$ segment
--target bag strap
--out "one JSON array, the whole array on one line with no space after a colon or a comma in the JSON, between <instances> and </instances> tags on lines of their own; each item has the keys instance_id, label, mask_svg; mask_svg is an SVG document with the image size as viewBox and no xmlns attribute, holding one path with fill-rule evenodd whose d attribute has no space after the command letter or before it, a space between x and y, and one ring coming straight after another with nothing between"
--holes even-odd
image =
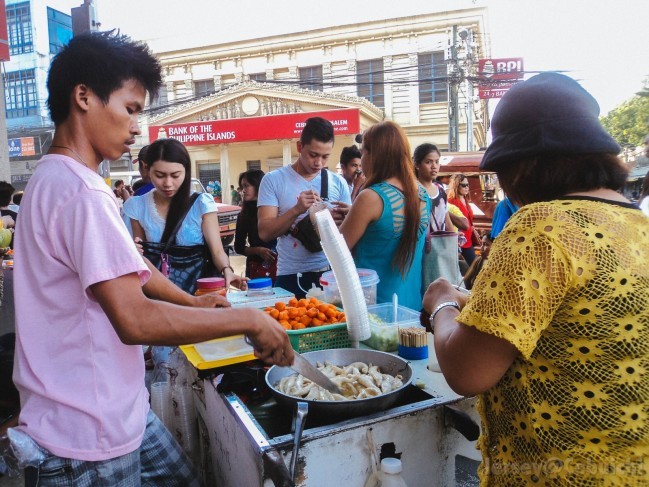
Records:
<instances>
[{"instance_id":1,"label":"bag strap","mask_svg":"<svg viewBox=\"0 0 649 487\"><path fill-rule=\"evenodd\" d=\"M329 182L328 171L326 168L322 168L321 173L321 187L320 196L323 200L327 200L328 198L328 184Z\"/></svg>"},{"instance_id":2,"label":"bag strap","mask_svg":"<svg viewBox=\"0 0 649 487\"><path fill-rule=\"evenodd\" d=\"M189 204L181 217L178 221L171 234L167 242L164 247L163 252L166 252L169 248L175 242L177 233L180 229L183 222L193 205L200 195L200 193L193 193L189 200Z\"/></svg>"}]
</instances>

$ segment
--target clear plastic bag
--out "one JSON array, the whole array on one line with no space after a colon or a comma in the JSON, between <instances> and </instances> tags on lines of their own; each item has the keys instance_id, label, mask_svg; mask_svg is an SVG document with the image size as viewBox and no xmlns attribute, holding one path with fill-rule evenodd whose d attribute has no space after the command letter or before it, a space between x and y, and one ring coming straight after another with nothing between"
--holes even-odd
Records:
<instances>
[{"instance_id":1,"label":"clear plastic bag","mask_svg":"<svg viewBox=\"0 0 649 487\"><path fill-rule=\"evenodd\" d=\"M0 437L0 473L8 475L11 477L20 477L23 470L27 467L37 467L44 462L48 455L47 451L43 449L28 435L14 428L9 428L5 436Z\"/></svg>"}]
</instances>

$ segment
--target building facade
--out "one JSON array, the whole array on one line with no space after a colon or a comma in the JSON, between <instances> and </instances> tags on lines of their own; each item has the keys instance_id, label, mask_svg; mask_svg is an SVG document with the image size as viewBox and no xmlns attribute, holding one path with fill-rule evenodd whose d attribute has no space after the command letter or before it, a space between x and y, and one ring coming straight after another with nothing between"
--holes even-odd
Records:
<instances>
[{"instance_id":1,"label":"building facade","mask_svg":"<svg viewBox=\"0 0 649 487\"><path fill-rule=\"evenodd\" d=\"M359 132L379 121L391 120L403 126L413 148L423 142L431 142L446 151L449 146L449 121L455 117L459 150L475 150L485 145L488 122L486 102L473 98L469 79L479 57L490 57L485 8L474 8L362 23L174 51L157 53L163 66L165 83L160 95L143 114L143 134L137 145L147 144L164 135L180 138L187 146L192 157L194 174L206 184L218 179L223 187L236 186L238 174L251 167L267 171L295 160L300 123L314 112L339 123L331 168L337 163L341 149L354 143L356 124ZM337 117L341 110L352 111L346 126ZM290 120L295 126L276 133L266 128L282 126ZM450 85L458 95L457 104L449 103Z\"/></svg>"},{"instance_id":2,"label":"building facade","mask_svg":"<svg viewBox=\"0 0 649 487\"><path fill-rule=\"evenodd\" d=\"M50 145L54 127L50 119L47 107L47 92L46 83L51 59L73 36L71 9L79 5L82 0L7 0L5 7L7 22L10 60L4 63L2 77L4 86L5 110L8 139L11 181L17 189L23 189L32 173L36 163Z\"/></svg>"}]
</instances>

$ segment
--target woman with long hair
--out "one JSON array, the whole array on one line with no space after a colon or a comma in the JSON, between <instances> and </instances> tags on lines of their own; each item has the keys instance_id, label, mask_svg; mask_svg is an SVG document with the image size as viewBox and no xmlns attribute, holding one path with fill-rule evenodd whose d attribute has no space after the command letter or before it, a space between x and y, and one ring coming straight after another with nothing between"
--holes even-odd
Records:
<instances>
[{"instance_id":1,"label":"woman with long hair","mask_svg":"<svg viewBox=\"0 0 649 487\"><path fill-rule=\"evenodd\" d=\"M242 210L239 214L237 219L234 248L237 253L246 256L246 276L250 278L271 277L274 283L276 275L276 265L277 255L275 251L277 239L267 242L260 239L258 231L258 209L257 202L259 189L264 172L258 169L251 169L240 174L238 182L242 190Z\"/></svg>"},{"instance_id":2,"label":"woman with long hair","mask_svg":"<svg viewBox=\"0 0 649 487\"><path fill-rule=\"evenodd\" d=\"M475 230L473 224L473 219L474 215L470 203L471 202L469 184L468 178L463 174L455 174L450 178L447 190L448 202L458 207L469 223L469 227L465 230L461 230L467 240L460 246L463 257L469 266L471 265L476 256L472 237Z\"/></svg>"},{"instance_id":3,"label":"woman with long hair","mask_svg":"<svg viewBox=\"0 0 649 487\"><path fill-rule=\"evenodd\" d=\"M402 129L394 122L381 122L364 131L362 142L362 168L367 179L363 190L359 194L339 229L353 253L356 267L376 270L380 280L377 289L377 302L391 302L393 293L398 295L399 303L413 309L419 309L421 304L422 254L431 211L429 198L424 189L419 185L415 176L408 140Z\"/></svg>"},{"instance_id":4,"label":"woman with long hair","mask_svg":"<svg viewBox=\"0 0 649 487\"><path fill-rule=\"evenodd\" d=\"M649 224L640 210L619 192L626 182L628 170L617 155L621 148L600 124L598 102L575 81L558 73L543 73L515 85L502 97L491 122L493 138L479 167L496 172L502 189L519 208L492 245L488 259L475 281L469 297L441 279L431 284L424 298L424 310L431 314L437 359L448 384L461 396L479 395L478 409L482 422L480 446L483 460L479 470L481 485L500 486L564 485L577 486L646 486L649 461Z\"/></svg>"},{"instance_id":5,"label":"woman with long hair","mask_svg":"<svg viewBox=\"0 0 649 487\"><path fill-rule=\"evenodd\" d=\"M135 201L128 206L127 215L130 219L134 238L145 241L166 243L170 238L176 225L185 214L181 226L176 235L176 244L182 246L206 245L216 269L226 280L226 290L231 284L240 287L245 287L245 279L235 275L221 241L220 235L217 209L213 197L207 193L201 193L191 206L191 162L189 154L183 144L174 139L160 139L149 145L144 161L149 170L149 174L154 190L133 199ZM188 283L185 290L190 291L195 283Z\"/></svg>"}]
</instances>

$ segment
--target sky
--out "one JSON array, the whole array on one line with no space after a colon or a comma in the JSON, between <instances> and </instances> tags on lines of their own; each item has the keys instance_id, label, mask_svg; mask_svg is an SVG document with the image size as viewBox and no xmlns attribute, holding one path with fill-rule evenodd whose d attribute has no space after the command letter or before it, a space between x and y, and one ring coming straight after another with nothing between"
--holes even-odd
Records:
<instances>
[{"instance_id":1,"label":"sky","mask_svg":"<svg viewBox=\"0 0 649 487\"><path fill-rule=\"evenodd\" d=\"M579 81L597 99L604 114L635 95L649 76L649 0L348 0L326 0L315 3L311 0L94 0L102 30L115 27L134 38L147 41L153 50L157 52L286 33L307 31L311 29L464 8L487 7L492 58L524 57L525 71L562 70ZM81 0L72 2L77 6Z\"/></svg>"}]
</instances>

